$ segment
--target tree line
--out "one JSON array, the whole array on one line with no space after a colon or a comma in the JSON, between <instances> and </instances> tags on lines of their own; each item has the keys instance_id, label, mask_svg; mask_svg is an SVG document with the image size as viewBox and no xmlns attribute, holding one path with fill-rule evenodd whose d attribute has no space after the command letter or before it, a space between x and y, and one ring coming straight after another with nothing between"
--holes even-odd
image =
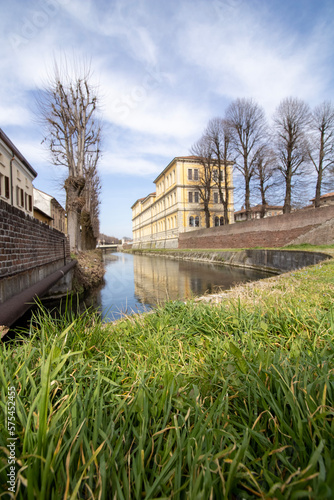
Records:
<instances>
[{"instance_id":1,"label":"tree line","mask_svg":"<svg viewBox=\"0 0 334 500\"><path fill-rule=\"evenodd\" d=\"M319 207L322 188L332 186L334 167L334 107L331 101L325 101L312 109L305 101L294 97L287 97L281 101L269 123L262 107L251 98L237 98L227 107L224 117L216 117L209 121L201 137L191 148L191 153L198 157L204 168L198 186L199 194L204 206L206 226L210 228L210 212L209 205L212 188L218 188L219 198L224 210L224 223L230 223L228 209L230 192L228 184L228 167L233 161L234 171L241 176L244 205L247 217L250 218L251 196L255 189L261 201L263 218L270 194L284 198L283 213L290 213L293 207L293 194L298 193L298 187L303 183L308 187L314 184L314 207Z\"/></svg>"}]
</instances>

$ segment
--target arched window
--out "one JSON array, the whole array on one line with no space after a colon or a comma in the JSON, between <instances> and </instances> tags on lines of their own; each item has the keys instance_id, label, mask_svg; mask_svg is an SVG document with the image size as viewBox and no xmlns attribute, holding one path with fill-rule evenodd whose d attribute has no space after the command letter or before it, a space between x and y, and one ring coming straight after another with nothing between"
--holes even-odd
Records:
<instances>
[{"instance_id":1,"label":"arched window","mask_svg":"<svg viewBox=\"0 0 334 500\"><path fill-rule=\"evenodd\" d=\"M224 224L224 218L222 215L220 218L220 225L223 226Z\"/></svg>"},{"instance_id":2,"label":"arched window","mask_svg":"<svg viewBox=\"0 0 334 500\"><path fill-rule=\"evenodd\" d=\"M195 227L199 227L199 216L196 216L195 219Z\"/></svg>"},{"instance_id":3,"label":"arched window","mask_svg":"<svg viewBox=\"0 0 334 500\"><path fill-rule=\"evenodd\" d=\"M190 227L194 227L194 218L195 217L191 216L189 218L189 225Z\"/></svg>"},{"instance_id":4,"label":"arched window","mask_svg":"<svg viewBox=\"0 0 334 500\"><path fill-rule=\"evenodd\" d=\"M219 226L219 218L217 215L214 220L214 224L216 227Z\"/></svg>"}]
</instances>

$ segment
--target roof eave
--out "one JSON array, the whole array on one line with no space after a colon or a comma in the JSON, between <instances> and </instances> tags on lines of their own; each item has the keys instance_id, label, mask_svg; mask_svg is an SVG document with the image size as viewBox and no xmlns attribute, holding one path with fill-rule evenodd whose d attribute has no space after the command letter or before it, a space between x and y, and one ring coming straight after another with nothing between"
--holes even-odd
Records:
<instances>
[{"instance_id":1,"label":"roof eave","mask_svg":"<svg viewBox=\"0 0 334 500\"><path fill-rule=\"evenodd\" d=\"M33 176L35 178L36 178L38 174L26 159L5 133L0 127L0 137L7 146L11 151L15 157L16 156L25 166L30 172Z\"/></svg>"}]
</instances>

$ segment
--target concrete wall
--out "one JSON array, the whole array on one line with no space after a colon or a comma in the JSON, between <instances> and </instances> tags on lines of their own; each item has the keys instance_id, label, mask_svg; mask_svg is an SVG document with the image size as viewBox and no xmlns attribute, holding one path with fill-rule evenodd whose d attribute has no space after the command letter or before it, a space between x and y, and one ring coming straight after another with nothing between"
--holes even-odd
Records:
<instances>
[{"instance_id":1,"label":"concrete wall","mask_svg":"<svg viewBox=\"0 0 334 500\"><path fill-rule=\"evenodd\" d=\"M334 244L334 206L323 207L300 210L290 214L238 223L232 225L215 227L207 229L203 229L179 235L179 249L232 248L279 247L293 243Z\"/></svg>"},{"instance_id":2,"label":"concrete wall","mask_svg":"<svg viewBox=\"0 0 334 500\"><path fill-rule=\"evenodd\" d=\"M313 265L331 258L329 255L319 252L295 251L285 250L247 249L239 251L181 251L153 252L138 251L144 255L171 258L177 260L186 260L224 264L237 267L249 268L263 270L276 274Z\"/></svg>"},{"instance_id":3,"label":"concrete wall","mask_svg":"<svg viewBox=\"0 0 334 500\"><path fill-rule=\"evenodd\" d=\"M132 248L137 249L165 249L163 248L170 249L177 249L178 247L178 239L176 238L170 238L166 239L158 240L156 241L136 242L132 244Z\"/></svg>"},{"instance_id":4,"label":"concrete wall","mask_svg":"<svg viewBox=\"0 0 334 500\"><path fill-rule=\"evenodd\" d=\"M33 285L61 267L70 260L70 250L68 240L64 234L44 224L20 210L0 200L0 302L3 302L28 287Z\"/></svg>"}]
</instances>

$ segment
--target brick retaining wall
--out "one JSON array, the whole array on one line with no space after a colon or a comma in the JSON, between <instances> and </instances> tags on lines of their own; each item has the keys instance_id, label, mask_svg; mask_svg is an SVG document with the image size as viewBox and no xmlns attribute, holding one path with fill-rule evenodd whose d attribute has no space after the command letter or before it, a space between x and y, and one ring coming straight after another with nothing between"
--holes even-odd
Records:
<instances>
[{"instance_id":1,"label":"brick retaining wall","mask_svg":"<svg viewBox=\"0 0 334 500\"><path fill-rule=\"evenodd\" d=\"M9 277L28 270L58 261L64 261L70 258L70 251L69 242L66 236L62 233L52 228L1 200L0 201L0 278Z\"/></svg>"},{"instance_id":2,"label":"brick retaining wall","mask_svg":"<svg viewBox=\"0 0 334 500\"><path fill-rule=\"evenodd\" d=\"M216 227L183 233L179 235L179 249L192 248L198 248L202 249L211 248L228 248L281 247L290 243L302 237L304 242L319 244L334 244L334 225L328 225L325 232L321 231L321 227L330 221L334 219L334 206L316 208L301 210L292 213L263 219L259 219L237 223L231 225ZM307 235L310 234L309 242Z\"/></svg>"}]
</instances>

